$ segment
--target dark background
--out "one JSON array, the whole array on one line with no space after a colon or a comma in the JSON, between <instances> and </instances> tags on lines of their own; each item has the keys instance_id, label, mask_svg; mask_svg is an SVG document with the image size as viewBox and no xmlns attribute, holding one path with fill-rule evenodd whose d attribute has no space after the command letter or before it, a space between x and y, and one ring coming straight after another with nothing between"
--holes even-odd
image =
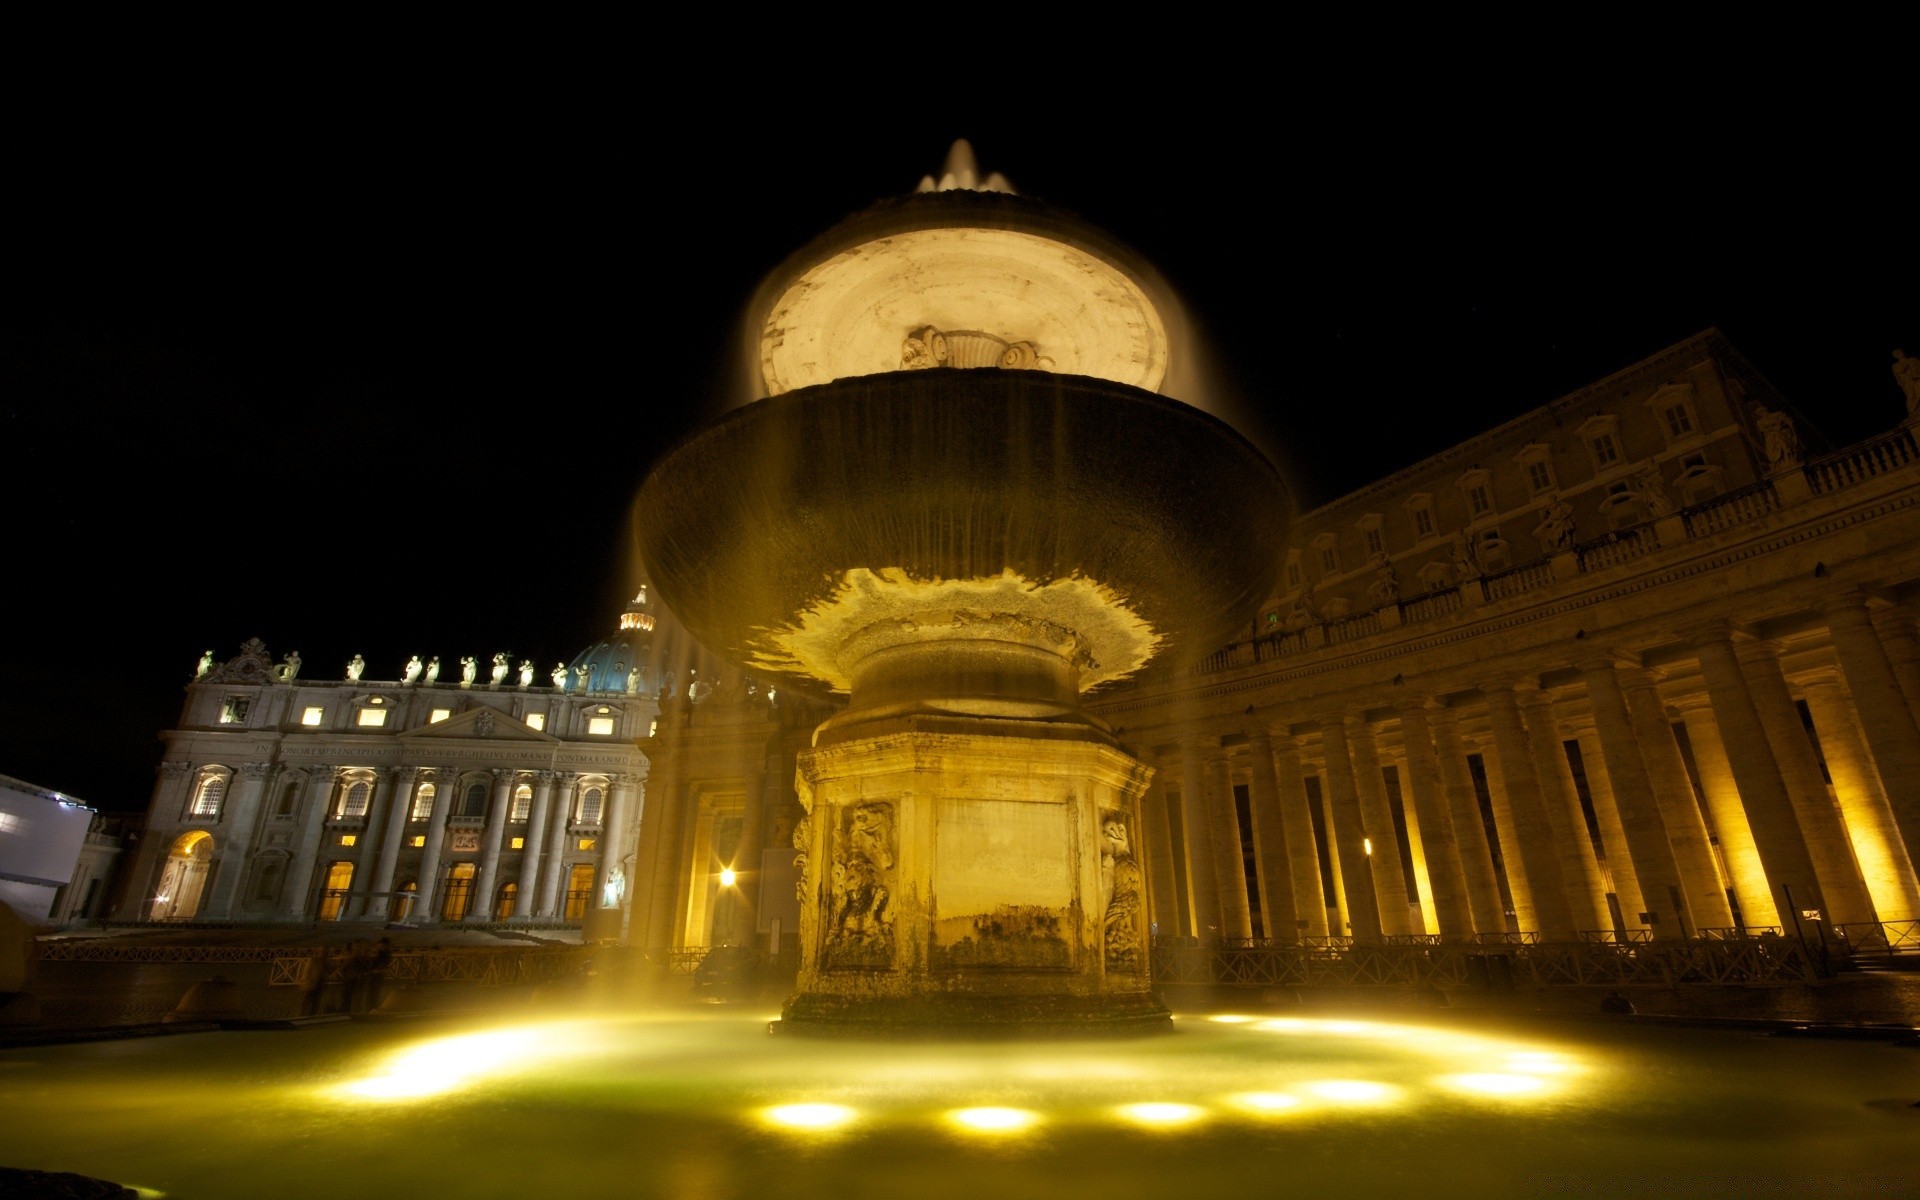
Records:
<instances>
[{"instance_id":1,"label":"dark background","mask_svg":"<svg viewBox=\"0 0 1920 1200\"><path fill-rule=\"evenodd\" d=\"M159 747L202 649L228 659L249 636L303 655L305 675L339 679L350 654L365 654L369 678L394 678L408 654L530 657L544 669L610 630L632 583L628 506L653 457L724 403L741 307L764 271L846 213L913 187L962 135L1020 190L1077 211L1140 250L1182 291L1262 440L1310 508L1716 324L1791 399L1817 450L1890 429L1905 412L1888 367L1896 345L1920 354L1911 75L1823 83L1731 73L1682 100L1643 72L1617 80L1358 80L1227 98L1206 92L1115 99L1096 87L992 106L952 85L898 102L810 103L801 78L752 96L642 82L531 85L511 73L399 90L348 73L275 85L270 69L241 89L98 77L25 114L6 153L11 230L0 280L0 427L10 502L0 539L9 617L0 677L0 770L116 811L144 808Z\"/></svg>"}]
</instances>

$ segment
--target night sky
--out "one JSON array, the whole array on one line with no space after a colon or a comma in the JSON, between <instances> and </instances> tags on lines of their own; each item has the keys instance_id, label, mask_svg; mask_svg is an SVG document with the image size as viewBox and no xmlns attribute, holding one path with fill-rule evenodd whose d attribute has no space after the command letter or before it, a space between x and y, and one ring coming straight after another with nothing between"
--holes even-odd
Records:
<instances>
[{"instance_id":1,"label":"night sky","mask_svg":"<svg viewBox=\"0 0 1920 1200\"><path fill-rule=\"evenodd\" d=\"M654 457L721 405L740 309L763 272L842 216L934 172L957 135L1020 190L1076 211L1140 250L1180 289L1305 509L1716 325L1792 400L1817 449L1892 428L1905 409L1888 368L1894 346L1920 353L1920 247L1914 234L1910 81L1894 102L1784 94L1640 110L1435 95L1368 119L1337 94L1206 105L1157 123L1072 102L1006 119L956 99L883 118L774 110L722 120L672 92L420 102L125 103L26 134L8 149L14 201L0 330L0 428L12 504L2 538L10 630L0 666L0 772L66 791L108 810L144 809L160 745L202 649L229 658L249 636L303 655L305 675L336 679L356 651L374 678L394 678L408 654L531 657L544 670L608 631L630 589L629 502Z\"/></svg>"}]
</instances>

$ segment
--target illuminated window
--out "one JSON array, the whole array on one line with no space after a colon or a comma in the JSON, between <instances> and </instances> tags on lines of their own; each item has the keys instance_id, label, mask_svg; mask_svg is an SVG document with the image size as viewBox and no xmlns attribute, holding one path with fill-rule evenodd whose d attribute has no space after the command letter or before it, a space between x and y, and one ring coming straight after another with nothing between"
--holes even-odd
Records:
<instances>
[{"instance_id":1,"label":"illuminated window","mask_svg":"<svg viewBox=\"0 0 1920 1200\"><path fill-rule=\"evenodd\" d=\"M415 835L409 839L409 844L415 848L420 848L424 847L426 838L422 835Z\"/></svg>"},{"instance_id":2,"label":"illuminated window","mask_svg":"<svg viewBox=\"0 0 1920 1200\"><path fill-rule=\"evenodd\" d=\"M338 819L360 819L366 816L370 793L370 785L364 781L358 781L348 787L342 797L337 815Z\"/></svg>"},{"instance_id":3,"label":"illuminated window","mask_svg":"<svg viewBox=\"0 0 1920 1200\"><path fill-rule=\"evenodd\" d=\"M228 776L224 770L217 768L210 768L202 773L190 807L190 816L197 818L218 818L228 784Z\"/></svg>"},{"instance_id":4,"label":"illuminated window","mask_svg":"<svg viewBox=\"0 0 1920 1200\"><path fill-rule=\"evenodd\" d=\"M386 725L388 711L383 708L364 708L359 711L356 724L362 727L377 727Z\"/></svg>"},{"instance_id":5,"label":"illuminated window","mask_svg":"<svg viewBox=\"0 0 1920 1200\"><path fill-rule=\"evenodd\" d=\"M437 790L434 783L425 783L416 789L410 819L416 821L430 819Z\"/></svg>"},{"instance_id":6,"label":"illuminated window","mask_svg":"<svg viewBox=\"0 0 1920 1200\"><path fill-rule=\"evenodd\" d=\"M447 720L451 715L451 710L446 708L436 708L431 711L429 719L429 723L436 723Z\"/></svg>"},{"instance_id":7,"label":"illuminated window","mask_svg":"<svg viewBox=\"0 0 1920 1200\"><path fill-rule=\"evenodd\" d=\"M581 825L599 825L604 795L602 788L596 786L584 789L580 796L576 817L576 822Z\"/></svg>"},{"instance_id":8,"label":"illuminated window","mask_svg":"<svg viewBox=\"0 0 1920 1200\"><path fill-rule=\"evenodd\" d=\"M244 723L250 707L250 698L239 696L232 696L225 699L219 718L219 723L225 724Z\"/></svg>"},{"instance_id":9,"label":"illuminated window","mask_svg":"<svg viewBox=\"0 0 1920 1200\"><path fill-rule=\"evenodd\" d=\"M577 849L583 851L589 851L594 849L596 845L596 838L586 837L577 840Z\"/></svg>"},{"instance_id":10,"label":"illuminated window","mask_svg":"<svg viewBox=\"0 0 1920 1200\"><path fill-rule=\"evenodd\" d=\"M349 833L340 835L339 840L340 845L346 847L350 847L357 844L357 835Z\"/></svg>"},{"instance_id":11,"label":"illuminated window","mask_svg":"<svg viewBox=\"0 0 1920 1200\"><path fill-rule=\"evenodd\" d=\"M319 706L309 706L304 709L300 723L305 726L319 726L323 721L324 709Z\"/></svg>"},{"instance_id":12,"label":"illuminated window","mask_svg":"<svg viewBox=\"0 0 1920 1200\"><path fill-rule=\"evenodd\" d=\"M510 848L516 850L524 849L525 841L524 837L515 837L510 840Z\"/></svg>"},{"instance_id":13,"label":"illuminated window","mask_svg":"<svg viewBox=\"0 0 1920 1200\"><path fill-rule=\"evenodd\" d=\"M510 820L516 822L525 822L528 818L532 797L532 789L529 785L521 784L514 790L510 815Z\"/></svg>"},{"instance_id":14,"label":"illuminated window","mask_svg":"<svg viewBox=\"0 0 1920 1200\"><path fill-rule=\"evenodd\" d=\"M588 723L588 734L596 736L611 736L615 730L615 723L613 717L590 717Z\"/></svg>"}]
</instances>

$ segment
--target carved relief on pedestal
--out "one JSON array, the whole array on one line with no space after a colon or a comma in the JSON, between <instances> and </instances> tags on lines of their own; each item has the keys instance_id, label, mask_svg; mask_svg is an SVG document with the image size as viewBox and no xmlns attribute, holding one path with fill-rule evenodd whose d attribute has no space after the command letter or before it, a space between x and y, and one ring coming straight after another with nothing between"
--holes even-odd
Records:
<instances>
[{"instance_id":1,"label":"carved relief on pedestal","mask_svg":"<svg viewBox=\"0 0 1920 1200\"><path fill-rule=\"evenodd\" d=\"M809 850L812 828L810 815L803 815L792 831L791 844L797 854L794 861L796 873L796 899L803 904L807 901L811 884L809 865Z\"/></svg>"},{"instance_id":2,"label":"carved relief on pedestal","mask_svg":"<svg viewBox=\"0 0 1920 1200\"><path fill-rule=\"evenodd\" d=\"M943 331L931 325L912 331L903 342L900 365L902 370L923 369L943 366L961 368L995 367L1024 370L1050 370L1054 364L1053 358L1040 355L1033 343L1028 341L1010 342L991 334L972 330Z\"/></svg>"},{"instance_id":3,"label":"carved relief on pedestal","mask_svg":"<svg viewBox=\"0 0 1920 1200\"><path fill-rule=\"evenodd\" d=\"M891 900L895 865L894 834L894 805L888 801L853 805L842 817L833 848L831 890L823 966L832 969L889 969L894 963L894 945Z\"/></svg>"},{"instance_id":4,"label":"carved relief on pedestal","mask_svg":"<svg viewBox=\"0 0 1920 1200\"><path fill-rule=\"evenodd\" d=\"M1118 814L1105 814L1102 818L1101 879L1104 903L1104 947L1106 966L1109 972L1140 973L1145 969L1141 953L1140 914L1142 902L1140 868L1132 852L1125 818Z\"/></svg>"}]
</instances>

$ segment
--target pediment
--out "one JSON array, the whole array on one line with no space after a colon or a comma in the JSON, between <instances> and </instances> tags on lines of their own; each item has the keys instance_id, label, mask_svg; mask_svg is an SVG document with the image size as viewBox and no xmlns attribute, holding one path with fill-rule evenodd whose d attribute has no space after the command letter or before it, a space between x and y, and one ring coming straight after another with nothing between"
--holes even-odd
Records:
<instances>
[{"instance_id":1,"label":"pediment","mask_svg":"<svg viewBox=\"0 0 1920 1200\"><path fill-rule=\"evenodd\" d=\"M558 744L560 739L546 732L540 731L505 713L484 705L477 705L436 723L412 730L403 735L403 740L480 740Z\"/></svg>"}]
</instances>

